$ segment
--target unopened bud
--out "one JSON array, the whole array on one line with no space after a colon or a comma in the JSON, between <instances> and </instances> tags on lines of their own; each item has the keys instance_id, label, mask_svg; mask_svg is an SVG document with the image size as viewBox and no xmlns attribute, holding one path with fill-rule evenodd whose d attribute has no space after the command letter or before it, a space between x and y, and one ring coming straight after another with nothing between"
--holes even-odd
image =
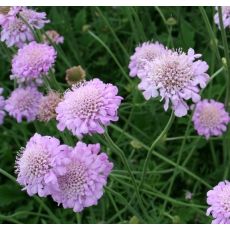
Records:
<instances>
[{"instance_id":1,"label":"unopened bud","mask_svg":"<svg viewBox=\"0 0 230 230\"><path fill-rule=\"evenodd\" d=\"M86 73L84 69L79 65L80 66L75 66L66 70L66 80L69 85L73 85L78 83L84 80L85 80Z\"/></svg>"}]
</instances>

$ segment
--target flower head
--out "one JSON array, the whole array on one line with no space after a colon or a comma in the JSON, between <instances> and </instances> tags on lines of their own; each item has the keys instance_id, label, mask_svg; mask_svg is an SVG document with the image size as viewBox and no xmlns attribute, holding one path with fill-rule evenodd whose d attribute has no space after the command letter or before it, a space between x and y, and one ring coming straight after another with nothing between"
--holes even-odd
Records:
<instances>
[{"instance_id":1,"label":"flower head","mask_svg":"<svg viewBox=\"0 0 230 230\"><path fill-rule=\"evenodd\" d=\"M144 42L144 43L137 47L136 46L135 52L130 58L129 68L130 70L130 76L133 77L137 76L140 78L144 77L146 74L145 66L147 62L151 62L152 61L156 58L160 56L164 53L166 52L166 51L165 47L161 44L157 42L153 43L149 42Z\"/></svg>"},{"instance_id":2,"label":"flower head","mask_svg":"<svg viewBox=\"0 0 230 230\"><path fill-rule=\"evenodd\" d=\"M37 115L40 101L42 95L36 88L28 86L29 87L23 88L18 88L13 91L10 96L6 101L5 110L19 122L21 122L24 117L28 122L31 121L35 120Z\"/></svg>"},{"instance_id":3,"label":"flower head","mask_svg":"<svg viewBox=\"0 0 230 230\"><path fill-rule=\"evenodd\" d=\"M1 35L1 41L5 41L8 47L9 46L10 47L14 45L20 48L27 42L34 41L34 37L33 33L30 29L39 29L43 28L45 24L49 22L50 21L46 19L46 13L43 12L41 13L35 11L26 7L10 7L10 9L7 14L1 14L0 19L0 24L2 28Z\"/></svg>"},{"instance_id":4,"label":"flower head","mask_svg":"<svg viewBox=\"0 0 230 230\"><path fill-rule=\"evenodd\" d=\"M3 88L0 88L0 125L4 123L3 122L5 115L4 106L5 108L5 101L3 96L1 95L3 91Z\"/></svg>"},{"instance_id":5,"label":"flower head","mask_svg":"<svg viewBox=\"0 0 230 230\"><path fill-rule=\"evenodd\" d=\"M44 121L47 122L52 119L56 117L56 112L55 110L57 106L61 100L61 96L59 93L51 91L52 92L49 92L47 96L43 96L41 99L39 106L38 114L38 118L40 121Z\"/></svg>"},{"instance_id":6,"label":"flower head","mask_svg":"<svg viewBox=\"0 0 230 230\"><path fill-rule=\"evenodd\" d=\"M73 85L78 83L84 80L85 80L86 73L84 69L79 65L80 66L75 66L70 68L66 70L66 80L69 85Z\"/></svg>"},{"instance_id":7,"label":"flower head","mask_svg":"<svg viewBox=\"0 0 230 230\"><path fill-rule=\"evenodd\" d=\"M100 144L95 144L87 145L79 141L76 146L72 151L67 153L66 156L69 160L70 163L63 163L62 167L66 169L66 173L62 175L57 177L58 190L54 189L51 195L55 201L62 204L64 208L72 208L76 212L80 212L85 208L96 204L103 194L103 188L107 182L107 178L111 171L113 166L113 164L109 162L107 155L104 153L100 153Z\"/></svg>"},{"instance_id":8,"label":"flower head","mask_svg":"<svg viewBox=\"0 0 230 230\"><path fill-rule=\"evenodd\" d=\"M195 54L193 49L189 49L187 54L181 51L173 51L169 50L164 54L153 60L153 61L148 63L145 67L147 75L141 79L141 83L139 85L139 89L144 90L143 94L146 100L148 100L152 97L154 98L160 95L163 101L165 99L164 108L167 111L170 102L172 104L172 108L175 112L175 115L179 117L186 115L189 108L186 101L190 99L195 103L199 101L200 97L199 93L200 89L205 87L209 77L207 73L208 66L206 62L198 60L194 61L202 55Z\"/></svg>"},{"instance_id":9,"label":"flower head","mask_svg":"<svg viewBox=\"0 0 230 230\"><path fill-rule=\"evenodd\" d=\"M211 214L214 219L212 222L214 224L230 224L230 182L228 181L225 181L221 182L211 190L207 192L207 202L210 206L207 210L207 215L209 215Z\"/></svg>"},{"instance_id":10,"label":"flower head","mask_svg":"<svg viewBox=\"0 0 230 230\"><path fill-rule=\"evenodd\" d=\"M47 136L42 136L36 133L27 143L25 148L22 149L19 153L16 160L16 166L17 180L20 185L24 186L24 190L31 196L37 193L40 196L46 196L50 194L50 186L54 187L57 182L57 175L61 175L66 172L61 165L64 162L68 162L68 159L64 156L72 149L64 145L60 145L59 140L53 137Z\"/></svg>"},{"instance_id":11,"label":"flower head","mask_svg":"<svg viewBox=\"0 0 230 230\"><path fill-rule=\"evenodd\" d=\"M58 33L57 31L53 30L49 30L47 31L46 31L44 35L41 37L43 37L43 41L47 44L52 44L50 43L58 44L62 44L64 41L64 37L59 34Z\"/></svg>"},{"instance_id":12,"label":"flower head","mask_svg":"<svg viewBox=\"0 0 230 230\"><path fill-rule=\"evenodd\" d=\"M225 130L226 132L227 126L227 125L230 121L230 117L228 113L226 112L224 108L224 104L213 100L207 101L209 100L204 100L197 103L195 109L193 117L194 126L197 131L199 135L204 135L207 139L211 136L218 136L222 135Z\"/></svg>"},{"instance_id":13,"label":"flower head","mask_svg":"<svg viewBox=\"0 0 230 230\"><path fill-rule=\"evenodd\" d=\"M106 84L98 79L92 79L94 80L83 82L78 85L74 85L71 90L70 90L65 93L63 101L60 102L56 108L58 125L58 129L62 131L66 128L72 132L76 136L80 137L84 134L103 133L104 131L103 125L109 125L111 121L118 121L117 111L123 97L117 96L118 91L117 87L116 87L111 84Z\"/></svg>"},{"instance_id":14,"label":"flower head","mask_svg":"<svg viewBox=\"0 0 230 230\"><path fill-rule=\"evenodd\" d=\"M229 27L230 27L230 6L222 6L222 14L223 24L224 28ZM218 26L220 29L220 21L219 17L218 12L214 15L214 20L215 22ZM216 8L217 10L217 7Z\"/></svg>"},{"instance_id":15,"label":"flower head","mask_svg":"<svg viewBox=\"0 0 230 230\"><path fill-rule=\"evenodd\" d=\"M46 75L53 65L55 61L56 57L56 52L53 47L46 44L39 44L35 42L31 42L31 43L18 50L18 52L14 57L12 61L12 79L17 79L18 83L25 82L30 82L34 80L37 81L35 80L41 81L41 79L42 75Z\"/></svg>"}]
</instances>

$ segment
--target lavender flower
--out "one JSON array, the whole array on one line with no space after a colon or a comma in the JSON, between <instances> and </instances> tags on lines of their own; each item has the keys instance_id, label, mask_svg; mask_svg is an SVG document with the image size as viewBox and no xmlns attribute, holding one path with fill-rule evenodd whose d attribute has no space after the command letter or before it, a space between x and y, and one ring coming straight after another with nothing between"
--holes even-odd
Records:
<instances>
[{"instance_id":1,"label":"lavender flower","mask_svg":"<svg viewBox=\"0 0 230 230\"><path fill-rule=\"evenodd\" d=\"M107 178L111 171L113 166L113 164L108 161L108 156L104 153L100 153L100 145L98 144L87 145L79 141L76 146L72 151L67 153L66 156L69 160L70 163L63 162L62 166L66 171L66 173L62 175L57 177L58 190L54 189L51 195L54 200L60 204L62 204L64 208L72 208L76 212L81 212L85 208L96 204L103 194L103 188L107 182Z\"/></svg>"},{"instance_id":2,"label":"lavender flower","mask_svg":"<svg viewBox=\"0 0 230 230\"><path fill-rule=\"evenodd\" d=\"M17 157L16 162L16 166L17 180L20 185L24 186L23 190L26 190L29 195L31 196L37 193L40 197L46 196L50 194L50 188L54 189L57 182L57 176L65 173L65 171L61 165L63 162L67 163L68 159L64 156L72 149L65 145L60 145L59 140L53 137L47 136L42 136L36 133L27 143L25 148L21 150Z\"/></svg>"},{"instance_id":3,"label":"lavender flower","mask_svg":"<svg viewBox=\"0 0 230 230\"><path fill-rule=\"evenodd\" d=\"M202 89L205 87L209 77L207 73L208 66L206 62L198 60L196 61L194 60L202 56L199 54L195 54L193 49L189 49L187 54L181 51L173 51L169 50L157 58L145 65L147 76L141 79L141 83L139 85L139 89L143 90L143 94L146 100L148 100L152 97L154 98L161 95L161 100L165 100L164 109L167 110L171 101L173 111L175 111L175 116L181 117L186 115L189 108L186 102L187 100L192 99L192 101L196 103L200 100L199 90L200 91L199 85Z\"/></svg>"},{"instance_id":4,"label":"lavender flower","mask_svg":"<svg viewBox=\"0 0 230 230\"><path fill-rule=\"evenodd\" d=\"M1 94L3 93L3 88L0 88L0 125L4 123L3 122L5 115L4 106L5 108L5 102L4 98Z\"/></svg>"},{"instance_id":5,"label":"lavender flower","mask_svg":"<svg viewBox=\"0 0 230 230\"><path fill-rule=\"evenodd\" d=\"M46 31L44 35L41 37L43 37L43 41L47 44L53 44L51 43L58 44L62 44L64 41L64 37L59 34L58 33L57 31L53 30L49 30L47 31Z\"/></svg>"},{"instance_id":6,"label":"lavender flower","mask_svg":"<svg viewBox=\"0 0 230 230\"><path fill-rule=\"evenodd\" d=\"M144 42L144 43L137 47L136 46L135 53L130 57L130 61L129 66L130 71L129 75L132 77L138 76L140 78L144 78L142 77L146 76L146 71L145 66L147 62L151 62L152 61L156 58L160 56L166 52L166 51L165 47L161 44L157 42L155 43L148 42Z\"/></svg>"},{"instance_id":7,"label":"lavender flower","mask_svg":"<svg viewBox=\"0 0 230 230\"><path fill-rule=\"evenodd\" d=\"M223 24L224 28L229 27L230 27L230 6L222 6L222 14ZM214 15L214 20L217 25L218 25L218 26L220 30L220 22L218 12ZM217 6L216 9L217 11Z\"/></svg>"},{"instance_id":8,"label":"lavender flower","mask_svg":"<svg viewBox=\"0 0 230 230\"><path fill-rule=\"evenodd\" d=\"M35 81L41 82L41 76L46 75L53 65L55 61L56 57L56 52L53 47L45 44L39 44L35 42L31 42L31 43L18 50L18 52L14 57L12 61L12 74L11 79L16 79L19 83Z\"/></svg>"},{"instance_id":9,"label":"lavender flower","mask_svg":"<svg viewBox=\"0 0 230 230\"><path fill-rule=\"evenodd\" d=\"M74 85L71 90L67 91L64 96L64 100L58 104L57 109L56 107L58 125L58 129L62 131L66 128L72 132L75 135L81 138L85 134L99 133L103 133L104 131L103 125L109 125L111 121L118 121L117 111L123 97L117 96L118 91L117 87L116 87L111 84L106 84L98 79L92 79L94 80L83 82L78 85Z\"/></svg>"},{"instance_id":10,"label":"lavender flower","mask_svg":"<svg viewBox=\"0 0 230 230\"><path fill-rule=\"evenodd\" d=\"M14 117L17 121L17 122L21 122L24 117L28 122L31 121L35 120L37 115L40 101L42 95L36 88L28 86L29 87L23 88L18 88L13 91L10 96L6 101L5 109L9 114L9 115Z\"/></svg>"},{"instance_id":11,"label":"lavender flower","mask_svg":"<svg viewBox=\"0 0 230 230\"><path fill-rule=\"evenodd\" d=\"M197 131L199 135L205 136L207 139L211 136L218 136L222 135L225 130L226 132L227 126L227 125L230 121L230 119L229 114L225 111L224 106L224 104L213 100L207 101L209 100L204 100L197 103L195 109L193 117L194 126Z\"/></svg>"},{"instance_id":12,"label":"lavender flower","mask_svg":"<svg viewBox=\"0 0 230 230\"><path fill-rule=\"evenodd\" d=\"M41 99L39 106L38 114L38 118L40 121L44 121L47 122L52 119L56 117L56 112L55 110L57 106L61 100L61 96L59 93L51 91L52 92L49 92L47 96L43 96Z\"/></svg>"},{"instance_id":13,"label":"lavender flower","mask_svg":"<svg viewBox=\"0 0 230 230\"><path fill-rule=\"evenodd\" d=\"M10 47L14 45L20 48L26 43L35 40L34 37L33 33L30 29L39 29L43 28L45 24L49 22L49 20L46 20L46 13L42 12L43 13L39 13L33 10L26 7L11 7L8 13L6 14L1 14L0 17L0 26L2 27L1 36L1 41L5 41L8 47Z\"/></svg>"},{"instance_id":14,"label":"lavender flower","mask_svg":"<svg viewBox=\"0 0 230 230\"><path fill-rule=\"evenodd\" d=\"M212 224L230 224L230 198L229 200L230 194L230 182L228 181L224 181L222 182L221 182L211 190L207 192L207 202L210 206L207 210L207 215L209 215L211 214L214 220L213 219Z\"/></svg>"}]
</instances>

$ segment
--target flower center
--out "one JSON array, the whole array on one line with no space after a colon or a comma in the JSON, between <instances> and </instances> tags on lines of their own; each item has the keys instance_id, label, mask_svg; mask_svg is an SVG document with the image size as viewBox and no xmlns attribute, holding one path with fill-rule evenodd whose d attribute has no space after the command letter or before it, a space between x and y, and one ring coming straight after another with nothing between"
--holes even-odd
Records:
<instances>
[{"instance_id":1,"label":"flower center","mask_svg":"<svg viewBox=\"0 0 230 230\"><path fill-rule=\"evenodd\" d=\"M82 85L75 91L74 98L71 99L73 103L70 104L70 113L72 114L76 114L76 116L82 118L80 119L94 118L97 114L102 103L101 100L101 92L96 88L94 88L90 86L84 85Z\"/></svg>"},{"instance_id":2,"label":"flower center","mask_svg":"<svg viewBox=\"0 0 230 230\"><path fill-rule=\"evenodd\" d=\"M84 186L86 183L86 178L87 174L86 171L87 169L85 165L81 163L78 163L74 162L70 164L67 169L67 173L65 175L61 176L58 177L58 183L61 191L63 195L64 196L68 199L76 198L76 196L83 195L84 195L85 190Z\"/></svg>"},{"instance_id":3,"label":"flower center","mask_svg":"<svg viewBox=\"0 0 230 230\"><path fill-rule=\"evenodd\" d=\"M154 78L158 86L163 87L166 91L167 92L171 94L175 94L179 91L186 87L188 83L192 80L193 76L192 65L189 61L186 61L186 57L184 54L183 57L177 56L169 56L171 55L164 57L166 58L163 62L157 63L156 67L154 67L155 71Z\"/></svg>"},{"instance_id":4,"label":"flower center","mask_svg":"<svg viewBox=\"0 0 230 230\"><path fill-rule=\"evenodd\" d=\"M206 105L202 110L202 111L199 118L201 123L205 125L203 126L209 127L207 128L212 128L216 127L219 123L220 117L220 115L217 108L211 105Z\"/></svg>"},{"instance_id":5,"label":"flower center","mask_svg":"<svg viewBox=\"0 0 230 230\"><path fill-rule=\"evenodd\" d=\"M31 181L44 175L47 173L50 167L48 156L47 152L46 152L38 146L36 145L31 149L29 150L24 152L22 156L19 160L18 167L19 165L18 170L20 174L26 176L27 178L27 182L30 183L30 181Z\"/></svg>"},{"instance_id":6,"label":"flower center","mask_svg":"<svg viewBox=\"0 0 230 230\"><path fill-rule=\"evenodd\" d=\"M18 107L19 110L22 111L32 108L30 107L33 106L34 100L36 98L31 97L31 96L28 92L24 92L26 93L22 94L20 98L19 97L17 98L16 99L15 103Z\"/></svg>"}]
</instances>

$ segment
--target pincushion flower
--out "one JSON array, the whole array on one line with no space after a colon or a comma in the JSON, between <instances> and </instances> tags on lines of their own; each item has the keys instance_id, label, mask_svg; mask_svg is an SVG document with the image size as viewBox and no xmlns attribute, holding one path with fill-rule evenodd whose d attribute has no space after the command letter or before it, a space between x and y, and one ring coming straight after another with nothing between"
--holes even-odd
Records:
<instances>
[{"instance_id":1,"label":"pincushion flower","mask_svg":"<svg viewBox=\"0 0 230 230\"><path fill-rule=\"evenodd\" d=\"M39 29L43 28L45 24L49 22L50 21L46 19L46 13L42 12L43 13L37 12L35 11L26 7L11 7L8 13L6 14L1 14L0 17L0 26L2 27L1 34L1 41L5 41L8 47L10 47L14 45L20 48L26 43L35 40L32 30Z\"/></svg>"},{"instance_id":2,"label":"pincushion flower","mask_svg":"<svg viewBox=\"0 0 230 230\"><path fill-rule=\"evenodd\" d=\"M48 95L42 97L40 101L38 113L38 118L40 121L44 121L47 122L52 119L56 117L56 112L55 110L57 106L61 100L61 96L59 93L51 91L51 92L48 93Z\"/></svg>"},{"instance_id":3,"label":"pincushion flower","mask_svg":"<svg viewBox=\"0 0 230 230\"><path fill-rule=\"evenodd\" d=\"M106 153L100 153L100 144L91 144L87 145L82 142L78 142L72 151L68 152L66 156L69 160L70 163L63 163L62 165L66 172L66 173L62 175L57 177L58 190L54 189L51 195L54 200L60 204L62 204L64 208L72 208L76 212L80 212L86 207L92 206L97 204L98 200L102 197L103 193L103 188L107 182L107 178L111 171L113 166L109 161Z\"/></svg>"},{"instance_id":4,"label":"pincushion flower","mask_svg":"<svg viewBox=\"0 0 230 230\"><path fill-rule=\"evenodd\" d=\"M129 66L130 71L129 75L132 77L139 76L137 77L142 78L146 75L145 64L152 61L156 58L160 56L164 53L166 52L166 51L165 47L161 44L157 42L154 43L150 42L144 42L144 43L137 47L136 46L135 53L130 57L130 61Z\"/></svg>"},{"instance_id":5,"label":"pincushion flower","mask_svg":"<svg viewBox=\"0 0 230 230\"><path fill-rule=\"evenodd\" d=\"M157 96L161 96L161 100L165 101L164 105L164 109L167 110L170 103L174 112L177 117L181 117L186 115L189 108L186 101L190 99L196 104L200 99L199 93L200 89L205 87L209 78L208 74L205 72L208 70L208 66L206 62L198 60L196 59L202 56L199 54L195 54L193 49L189 49L187 54L179 50L175 51L168 50L165 54L163 54L157 58L150 62L145 66L147 76L141 79L141 83L139 85L139 89L143 91L143 94L146 100L157 97Z\"/></svg>"},{"instance_id":6,"label":"pincushion flower","mask_svg":"<svg viewBox=\"0 0 230 230\"><path fill-rule=\"evenodd\" d=\"M212 215L213 219L212 224L230 224L230 182L228 181L225 181L221 182L211 190L207 192L207 202L210 206L207 210L207 215Z\"/></svg>"},{"instance_id":7,"label":"pincushion flower","mask_svg":"<svg viewBox=\"0 0 230 230\"><path fill-rule=\"evenodd\" d=\"M64 99L58 105L56 109L58 125L57 126L60 131L62 131L66 128L72 132L72 133L80 138L85 134L100 133L104 132L103 126L109 125L111 121L118 121L117 111L123 97L117 96L118 91L117 87L110 84L106 84L98 79L92 79L94 80L84 82L73 86L71 90L67 91L64 95Z\"/></svg>"},{"instance_id":8,"label":"pincushion flower","mask_svg":"<svg viewBox=\"0 0 230 230\"><path fill-rule=\"evenodd\" d=\"M47 44L53 44L51 43L58 44L62 44L64 41L64 37L60 35L57 31L53 30L50 30L46 31L44 35L41 37L43 37L43 41Z\"/></svg>"},{"instance_id":9,"label":"pincushion flower","mask_svg":"<svg viewBox=\"0 0 230 230\"><path fill-rule=\"evenodd\" d=\"M222 14L223 24L224 28L229 27L230 27L230 6L222 6ZM214 20L215 22L218 26L220 29L220 21L219 17L218 12L214 15ZM216 10L218 10L217 8L216 6Z\"/></svg>"},{"instance_id":10,"label":"pincushion flower","mask_svg":"<svg viewBox=\"0 0 230 230\"><path fill-rule=\"evenodd\" d=\"M17 157L16 162L16 166L17 182L24 187L23 190L26 190L30 196L37 194L42 197L50 194L51 188L53 189L57 183L57 176L65 173L65 169L60 165L69 161L65 156L72 149L65 145L60 145L59 140L53 137L47 136L42 136L36 133L27 143L25 148L22 148Z\"/></svg>"},{"instance_id":11,"label":"pincushion flower","mask_svg":"<svg viewBox=\"0 0 230 230\"><path fill-rule=\"evenodd\" d=\"M4 88L0 88L0 125L3 124L4 119L5 115L4 106L5 108L5 101L3 95L2 97L3 89Z\"/></svg>"},{"instance_id":12,"label":"pincushion flower","mask_svg":"<svg viewBox=\"0 0 230 230\"><path fill-rule=\"evenodd\" d=\"M52 67L55 61L56 57L56 52L53 47L46 44L39 44L35 42L31 42L31 43L18 50L18 52L14 57L12 61L12 74L11 79L15 79L20 83L25 82L38 81L40 82L42 76L48 74L48 72Z\"/></svg>"},{"instance_id":13,"label":"pincushion flower","mask_svg":"<svg viewBox=\"0 0 230 230\"><path fill-rule=\"evenodd\" d=\"M27 120L28 122L31 121L35 120L38 112L40 100L41 99L42 95L36 88L28 86L29 87L23 88L18 88L13 91L12 92L10 96L6 101L5 110L8 112L10 116L14 117L17 121L17 122L21 122L23 118Z\"/></svg>"},{"instance_id":14,"label":"pincushion flower","mask_svg":"<svg viewBox=\"0 0 230 230\"><path fill-rule=\"evenodd\" d=\"M197 131L199 135L205 136L207 139L211 136L219 136L223 134L226 131L228 123L230 122L230 118L229 113L225 111L224 104L213 100L207 101L209 100L204 100L197 103L194 112L193 118L194 126Z\"/></svg>"}]
</instances>

